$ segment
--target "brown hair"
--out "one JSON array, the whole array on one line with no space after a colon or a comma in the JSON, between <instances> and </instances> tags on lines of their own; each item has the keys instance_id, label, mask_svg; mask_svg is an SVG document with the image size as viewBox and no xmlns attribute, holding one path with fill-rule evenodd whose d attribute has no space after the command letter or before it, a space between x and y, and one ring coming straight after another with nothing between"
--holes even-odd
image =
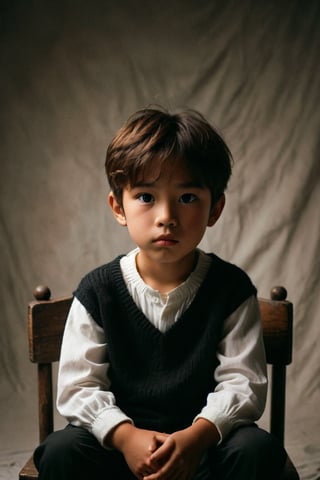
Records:
<instances>
[{"instance_id":1,"label":"brown hair","mask_svg":"<svg viewBox=\"0 0 320 480\"><path fill-rule=\"evenodd\" d=\"M231 174L232 164L232 156L230 151L220 134L214 129L200 113L190 110L175 114L171 114L159 108L146 108L135 113L127 121L112 140L107 150L105 167L110 187L120 205L122 204L122 190L128 185L133 186L137 180L155 160L160 169L163 163L169 159L182 159L194 179L211 190L212 205L220 198L226 188Z\"/></svg>"}]
</instances>

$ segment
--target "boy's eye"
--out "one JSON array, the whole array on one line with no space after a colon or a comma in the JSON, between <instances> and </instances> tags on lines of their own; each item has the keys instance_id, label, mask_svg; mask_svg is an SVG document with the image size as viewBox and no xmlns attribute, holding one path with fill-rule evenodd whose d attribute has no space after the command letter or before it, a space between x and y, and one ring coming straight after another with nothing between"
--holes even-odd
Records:
<instances>
[{"instance_id":1,"label":"boy's eye","mask_svg":"<svg viewBox=\"0 0 320 480\"><path fill-rule=\"evenodd\" d=\"M147 193L142 193L137 196L138 200L143 203L149 203L153 202L153 196L151 194Z\"/></svg>"},{"instance_id":2,"label":"boy's eye","mask_svg":"<svg viewBox=\"0 0 320 480\"><path fill-rule=\"evenodd\" d=\"M194 202L197 198L197 196L195 194L191 193L186 193L182 195L181 196L179 200L180 202L185 204Z\"/></svg>"}]
</instances>

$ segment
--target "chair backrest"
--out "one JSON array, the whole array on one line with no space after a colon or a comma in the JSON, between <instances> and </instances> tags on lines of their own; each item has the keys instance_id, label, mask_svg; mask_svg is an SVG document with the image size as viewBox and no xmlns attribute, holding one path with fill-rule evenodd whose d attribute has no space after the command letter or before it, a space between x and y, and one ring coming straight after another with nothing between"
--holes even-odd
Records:
<instances>
[{"instance_id":1,"label":"chair backrest","mask_svg":"<svg viewBox=\"0 0 320 480\"><path fill-rule=\"evenodd\" d=\"M292 360L292 347L293 339L292 335L293 329L293 304L286 300L287 292L285 288L280 286L272 288L270 295L270 300L260 298L259 303L260 307L266 356L268 364L272 365L271 392L270 425L270 430L284 445L285 415L286 375L286 366L290 364Z\"/></svg>"},{"instance_id":2,"label":"chair backrest","mask_svg":"<svg viewBox=\"0 0 320 480\"><path fill-rule=\"evenodd\" d=\"M30 302L28 306L28 332L29 354L30 360L38 365L38 394L39 438L40 442L44 440L53 430L53 396L52 373L52 363L59 360L62 340L65 324L72 300L72 296L50 300L51 293L49 287L38 286L34 291L35 301Z\"/></svg>"},{"instance_id":3,"label":"chair backrest","mask_svg":"<svg viewBox=\"0 0 320 480\"><path fill-rule=\"evenodd\" d=\"M34 294L36 301L30 302L28 310L28 323L29 355L31 361L38 364L39 431L40 442L53 431L53 399L52 376L52 363L59 360L62 339L65 323L73 297L67 297L49 300L51 295L49 288L40 286L35 289ZM292 346L292 331L293 309L291 302L286 301L287 291L282 287L274 287L271 291L271 299L259 299L267 361L272 367L271 394L270 431L277 436L282 443L284 442L285 398L286 376L286 365L291 364Z\"/></svg>"}]
</instances>

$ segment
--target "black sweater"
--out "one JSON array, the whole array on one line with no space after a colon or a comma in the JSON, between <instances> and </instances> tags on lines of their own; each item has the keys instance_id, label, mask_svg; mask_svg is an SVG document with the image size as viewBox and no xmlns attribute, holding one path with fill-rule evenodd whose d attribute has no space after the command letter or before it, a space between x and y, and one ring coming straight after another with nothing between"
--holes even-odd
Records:
<instances>
[{"instance_id":1,"label":"black sweater","mask_svg":"<svg viewBox=\"0 0 320 480\"><path fill-rule=\"evenodd\" d=\"M164 333L155 328L138 308L129 293L122 276L119 257L107 264L97 268L84 277L75 293L75 295L99 325L104 328L107 344L109 357L105 360L111 364L108 373L111 383L111 390L115 396L118 407L132 419L137 427L157 430L169 433L189 426L195 417L205 405L207 396L215 388L214 371L218 363L216 352L221 336L225 319L256 291L247 275L239 268L220 259L212 254L212 264L207 275L190 306L170 329Z\"/></svg>"}]
</instances>

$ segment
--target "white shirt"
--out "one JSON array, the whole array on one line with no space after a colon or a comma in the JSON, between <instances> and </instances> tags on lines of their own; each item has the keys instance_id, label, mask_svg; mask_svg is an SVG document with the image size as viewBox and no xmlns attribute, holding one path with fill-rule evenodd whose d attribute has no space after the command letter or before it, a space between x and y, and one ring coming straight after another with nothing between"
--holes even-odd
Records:
<instances>
[{"instance_id":1,"label":"white shirt","mask_svg":"<svg viewBox=\"0 0 320 480\"><path fill-rule=\"evenodd\" d=\"M108 347L103 329L94 320L77 298L74 298L66 324L61 352L58 377L57 408L61 415L74 425L83 427L91 431L102 445L107 435L115 426L124 421L133 421L117 407L116 399L110 389L107 358ZM201 417L215 424L220 434L220 442L235 427L253 422L261 416L264 410L267 390L267 374L258 301L255 296L251 296L230 315L224 323L223 335L217 349L218 366L212 374L217 384L216 389L207 396L207 403L195 419ZM154 326L163 332L169 328L190 305L210 266L211 258L200 250L197 266L185 282L164 296L144 283L136 268L135 258L138 248L121 258L120 264L123 276L130 294L137 305Z\"/></svg>"}]
</instances>

